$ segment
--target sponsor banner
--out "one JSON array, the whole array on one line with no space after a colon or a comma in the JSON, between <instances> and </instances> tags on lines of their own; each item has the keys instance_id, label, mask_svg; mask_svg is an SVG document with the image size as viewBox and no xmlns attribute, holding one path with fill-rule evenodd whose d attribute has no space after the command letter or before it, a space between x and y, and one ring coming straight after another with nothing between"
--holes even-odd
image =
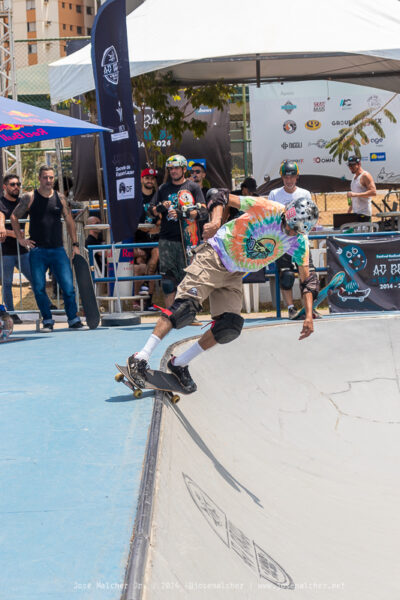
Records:
<instances>
[{"instance_id":1,"label":"sponsor banner","mask_svg":"<svg viewBox=\"0 0 400 600\"><path fill-rule=\"evenodd\" d=\"M327 238L327 255L328 275L330 280L338 271L344 271L346 275L342 286L334 290L329 297L329 303L330 311L334 313L369 311L388 311L400 309L400 236L394 236L386 238Z\"/></svg>"},{"instance_id":2,"label":"sponsor banner","mask_svg":"<svg viewBox=\"0 0 400 600\"><path fill-rule=\"evenodd\" d=\"M348 126L354 116L367 109L379 110L394 94L372 88L341 83L320 81L262 85L260 88L250 86L250 103L253 173L259 184L267 174L272 180L278 178L280 163L285 160L298 160L301 175L323 176L346 180L351 180L351 173L345 163L339 164L337 159L333 159L326 148L326 144L338 135L340 129ZM362 146L362 166L371 173L376 183L383 184L400 183L400 171L397 158L400 153L400 138L397 134L398 124L393 124L381 113L376 116L376 120L384 130L386 137L380 137L371 126L366 126L365 131L369 138L369 143ZM387 107L400 123L400 99L397 95Z\"/></svg>"},{"instance_id":3,"label":"sponsor banner","mask_svg":"<svg viewBox=\"0 0 400 600\"><path fill-rule=\"evenodd\" d=\"M113 241L126 240L134 236L142 210L139 156L133 112L126 25L125 20L125 0L108 0L100 8L94 23L92 37L92 60L96 90L99 124L112 129L110 133L101 133L101 147L105 192L109 211L108 215Z\"/></svg>"}]
</instances>

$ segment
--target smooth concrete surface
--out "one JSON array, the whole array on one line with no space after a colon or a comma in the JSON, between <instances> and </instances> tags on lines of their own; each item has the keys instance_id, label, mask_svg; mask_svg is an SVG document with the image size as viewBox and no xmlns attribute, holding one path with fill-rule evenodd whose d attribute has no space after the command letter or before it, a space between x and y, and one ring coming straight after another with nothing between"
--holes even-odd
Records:
<instances>
[{"instance_id":1,"label":"smooth concrete surface","mask_svg":"<svg viewBox=\"0 0 400 600\"><path fill-rule=\"evenodd\" d=\"M372 317L326 318L316 323L316 331L308 340L298 341L301 323L284 323L247 329L236 342L215 348L197 358L190 367L199 390L174 406L164 402L151 536L143 596L147 600L190 598L213 600L277 598L363 600L400 598L398 559L400 552L400 411L399 379L400 361L400 317L381 315Z\"/></svg>"},{"instance_id":2,"label":"smooth concrete surface","mask_svg":"<svg viewBox=\"0 0 400 600\"><path fill-rule=\"evenodd\" d=\"M154 394L148 391L137 401L128 388L114 380L116 362L125 362L127 357L142 346L153 329L153 324L128 327L99 328L95 330L68 330L64 323L58 323L53 333L34 333L34 325L16 326L14 335L25 337L20 343L1 344L0 407L0 600L119 600L123 592L125 573L133 530L144 456L153 407ZM179 332L173 331L168 342L161 344L152 358L152 366L157 367L169 343L190 335L198 335L199 327L193 327Z\"/></svg>"}]
</instances>

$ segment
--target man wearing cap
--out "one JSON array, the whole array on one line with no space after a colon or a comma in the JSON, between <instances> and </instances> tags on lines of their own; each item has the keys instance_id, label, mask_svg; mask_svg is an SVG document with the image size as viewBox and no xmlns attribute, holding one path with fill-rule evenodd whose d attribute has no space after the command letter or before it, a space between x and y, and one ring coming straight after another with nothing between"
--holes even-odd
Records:
<instances>
[{"instance_id":1,"label":"man wearing cap","mask_svg":"<svg viewBox=\"0 0 400 600\"><path fill-rule=\"evenodd\" d=\"M204 198L206 198L206 195L210 187L203 185L206 177L206 170L203 164L199 162L194 162L191 166L190 175L190 179L196 183L201 187L203 194Z\"/></svg>"},{"instance_id":2,"label":"man wearing cap","mask_svg":"<svg viewBox=\"0 0 400 600\"><path fill-rule=\"evenodd\" d=\"M150 203L157 189L157 171L153 168L149 167L142 170L141 175L141 184L143 204L143 209L135 236L135 243L141 243L158 242L159 220L150 211ZM159 253L158 248L145 248L136 250L136 254L141 254L135 257L137 264L135 264L135 275L155 275L159 259ZM147 286L141 285L145 282L135 282L135 296L142 287L143 292L149 293L150 297L145 306L145 310L156 310L152 304L152 298L154 291L155 281L150 279ZM133 308L140 309L140 304L135 304ZM146 229L142 229L140 225L145 225ZM151 224L155 227L148 229Z\"/></svg>"},{"instance_id":3,"label":"man wearing cap","mask_svg":"<svg viewBox=\"0 0 400 600\"><path fill-rule=\"evenodd\" d=\"M357 214L360 221L371 221L372 212L371 201L371 196L376 196L376 187L371 174L363 169L361 165L361 158L355 155L351 155L348 159L347 163L350 170L353 175L350 188L352 189L348 193L348 197L352 200L347 212Z\"/></svg>"},{"instance_id":4,"label":"man wearing cap","mask_svg":"<svg viewBox=\"0 0 400 600\"><path fill-rule=\"evenodd\" d=\"M310 192L297 186L299 174L299 169L298 165L295 161L287 160L281 164L279 172L284 185L269 192L268 199L286 205L295 200L302 198L312 201ZM289 254L283 254L276 262L280 277L280 285L283 298L288 308L288 314L289 318L293 318L297 313L294 306L293 295L293 288L297 267ZM310 265L311 270L315 270L311 262Z\"/></svg>"}]
</instances>

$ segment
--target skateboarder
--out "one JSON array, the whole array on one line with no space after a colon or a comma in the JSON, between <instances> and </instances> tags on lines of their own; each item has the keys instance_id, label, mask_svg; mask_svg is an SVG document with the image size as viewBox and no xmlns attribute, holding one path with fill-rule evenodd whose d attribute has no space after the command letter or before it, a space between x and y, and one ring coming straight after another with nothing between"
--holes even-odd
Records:
<instances>
[{"instance_id":1,"label":"skateboarder","mask_svg":"<svg viewBox=\"0 0 400 600\"><path fill-rule=\"evenodd\" d=\"M205 225L203 236L207 241L196 249L194 260L186 270L186 275L178 288L174 303L158 320L152 334L143 348L128 358L127 367L131 377L139 387L143 387L150 356L160 342L172 328L179 329L191 323L205 299L209 297L213 325L195 344L178 357L171 357L167 366L187 391L192 392L196 390L196 385L189 374L188 365L191 360L217 343L224 344L232 341L240 335L245 320L240 316L242 305L242 282L243 272L260 270L286 252L292 256L298 265L306 314L299 340L308 337L313 331L312 302L318 293L318 278L315 273L310 273L308 266L308 239L306 235L318 220L318 207L308 198L298 198L286 206L263 198L230 195L227 190L210 189L207 195L207 207L211 216L211 222ZM228 205L237 208L244 214L220 227L223 210Z\"/></svg>"}]
</instances>

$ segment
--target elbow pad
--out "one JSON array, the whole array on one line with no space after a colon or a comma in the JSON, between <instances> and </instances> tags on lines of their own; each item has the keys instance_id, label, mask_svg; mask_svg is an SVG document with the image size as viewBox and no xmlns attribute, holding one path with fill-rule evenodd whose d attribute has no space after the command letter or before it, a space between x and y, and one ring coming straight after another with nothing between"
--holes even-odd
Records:
<instances>
[{"instance_id":1,"label":"elbow pad","mask_svg":"<svg viewBox=\"0 0 400 600\"><path fill-rule=\"evenodd\" d=\"M319 280L317 273L314 270L305 280L300 282L300 286L301 294L308 293L312 294L314 301L318 297L319 289L320 289Z\"/></svg>"},{"instance_id":2,"label":"elbow pad","mask_svg":"<svg viewBox=\"0 0 400 600\"><path fill-rule=\"evenodd\" d=\"M217 206L225 206L228 204L229 194L229 190L223 188L219 189L215 188L211 188L206 195L206 200L208 212L211 213L213 209Z\"/></svg>"}]
</instances>

